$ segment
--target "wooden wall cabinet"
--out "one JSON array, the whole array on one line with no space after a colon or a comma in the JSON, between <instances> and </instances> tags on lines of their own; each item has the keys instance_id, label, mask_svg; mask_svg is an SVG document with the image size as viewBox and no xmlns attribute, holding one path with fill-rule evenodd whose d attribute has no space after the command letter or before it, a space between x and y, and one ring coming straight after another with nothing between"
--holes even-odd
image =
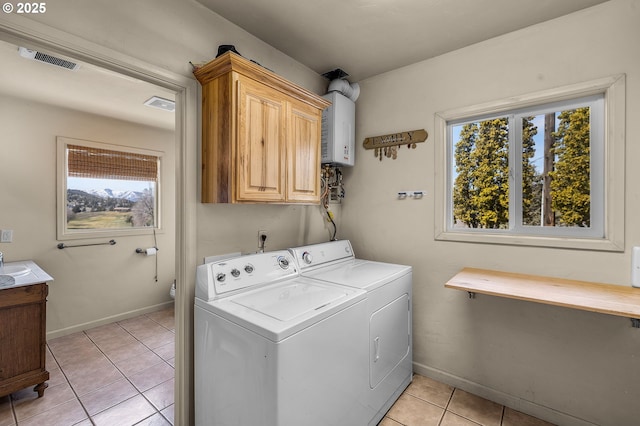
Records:
<instances>
[{"instance_id":1,"label":"wooden wall cabinet","mask_svg":"<svg viewBox=\"0 0 640 426\"><path fill-rule=\"evenodd\" d=\"M318 203L320 198L320 155L322 110L330 105L328 101L282 78L260 66L232 52L227 52L194 72L202 87L202 185L201 202L206 203Z\"/></svg>"},{"instance_id":2,"label":"wooden wall cabinet","mask_svg":"<svg viewBox=\"0 0 640 426\"><path fill-rule=\"evenodd\" d=\"M48 292L48 287L46 283L35 284L8 288L0 290L0 396L4 396L30 386L36 385L34 391L38 392L38 397L42 396L47 386L46 382L49 378L49 374L45 367L46 351L46 299Z\"/></svg>"}]
</instances>

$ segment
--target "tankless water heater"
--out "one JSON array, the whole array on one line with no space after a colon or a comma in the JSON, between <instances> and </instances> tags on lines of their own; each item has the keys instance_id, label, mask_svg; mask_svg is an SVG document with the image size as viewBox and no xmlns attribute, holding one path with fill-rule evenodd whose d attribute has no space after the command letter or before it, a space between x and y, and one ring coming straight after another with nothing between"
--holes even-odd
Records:
<instances>
[{"instance_id":1,"label":"tankless water heater","mask_svg":"<svg viewBox=\"0 0 640 426\"><path fill-rule=\"evenodd\" d=\"M336 91L331 91L322 97L332 102L332 105L324 110L322 116L322 135L321 162L324 164L330 164L340 166L354 166L355 142L355 102L340 93Z\"/></svg>"}]
</instances>

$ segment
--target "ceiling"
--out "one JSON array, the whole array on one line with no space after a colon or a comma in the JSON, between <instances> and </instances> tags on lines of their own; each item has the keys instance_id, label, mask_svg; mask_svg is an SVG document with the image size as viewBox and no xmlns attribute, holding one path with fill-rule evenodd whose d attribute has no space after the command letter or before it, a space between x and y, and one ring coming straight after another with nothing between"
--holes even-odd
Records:
<instances>
[{"instance_id":1,"label":"ceiling","mask_svg":"<svg viewBox=\"0 0 640 426\"><path fill-rule=\"evenodd\" d=\"M605 0L309 0L195 0L203 5L320 74L340 67L350 74L349 80L353 82L426 59L503 34L601 3ZM18 46L0 41L0 60L3 77L0 81L0 94L18 97L166 129L174 129L174 113L143 106L144 102L153 95L174 101L174 92L85 63L76 72L25 59L18 55ZM243 46L236 46L241 53Z\"/></svg>"},{"instance_id":2,"label":"ceiling","mask_svg":"<svg viewBox=\"0 0 640 426\"><path fill-rule=\"evenodd\" d=\"M353 82L446 53L463 47L602 3L607 0L364 0L195 0L203 5L320 74L339 67L350 74L349 80ZM241 53L241 46L236 46Z\"/></svg>"},{"instance_id":3,"label":"ceiling","mask_svg":"<svg viewBox=\"0 0 640 426\"><path fill-rule=\"evenodd\" d=\"M155 95L170 100L175 100L175 94L168 90L136 79L85 63L80 63L80 67L76 72L45 63L26 59L19 55L17 46L0 40L0 61L3 77L0 81L0 94L67 108L165 129L174 129L175 125L174 113L146 106L143 102ZM78 62L71 58L54 55L62 59Z\"/></svg>"}]
</instances>

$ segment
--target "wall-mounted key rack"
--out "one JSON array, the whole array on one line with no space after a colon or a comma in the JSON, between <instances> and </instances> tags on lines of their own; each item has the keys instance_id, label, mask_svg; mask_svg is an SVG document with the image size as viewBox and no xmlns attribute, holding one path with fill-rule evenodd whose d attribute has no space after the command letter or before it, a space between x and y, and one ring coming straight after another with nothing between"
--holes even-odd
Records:
<instances>
[{"instance_id":1,"label":"wall-mounted key rack","mask_svg":"<svg viewBox=\"0 0 640 426\"><path fill-rule=\"evenodd\" d=\"M405 199L409 198L418 199L422 199L426 193L426 191L422 191L420 190L418 191L401 191L397 193L398 199Z\"/></svg>"},{"instance_id":2,"label":"wall-mounted key rack","mask_svg":"<svg viewBox=\"0 0 640 426\"><path fill-rule=\"evenodd\" d=\"M410 149L415 149L417 144L425 141L429 134L423 129L418 130L408 131L385 135L366 138L363 143L364 149L374 149L375 157L380 159L381 162L383 157L396 159L398 150L402 145L406 145Z\"/></svg>"}]
</instances>

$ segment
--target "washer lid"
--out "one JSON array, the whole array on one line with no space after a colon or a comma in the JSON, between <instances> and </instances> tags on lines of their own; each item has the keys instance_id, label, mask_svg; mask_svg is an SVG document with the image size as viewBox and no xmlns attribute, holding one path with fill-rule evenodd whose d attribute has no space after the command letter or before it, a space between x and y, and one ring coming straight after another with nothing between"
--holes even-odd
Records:
<instances>
[{"instance_id":1,"label":"washer lid","mask_svg":"<svg viewBox=\"0 0 640 426\"><path fill-rule=\"evenodd\" d=\"M336 284L298 277L208 302L197 298L195 300L196 305L243 327L251 330L274 342L278 342L326 318L363 300L366 293L362 290L341 286Z\"/></svg>"},{"instance_id":2,"label":"washer lid","mask_svg":"<svg viewBox=\"0 0 640 426\"><path fill-rule=\"evenodd\" d=\"M233 298L232 302L281 321L289 321L297 317L316 311L349 295L345 289L338 287L329 287L320 283L293 281L266 288L261 291L241 295Z\"/></svg>"},{"instance_id":3,"label":"washer lid","mask_svg":"<svg viewBox=\"0 0 640 426\"><path fill-rule=\"evenodd\" d=\"M303 275L312 278L370 291L376 288L411 272L412 268L410 266L378 262L360 259L353 259L326 267L317 269Z\"/></svg>"}]
</instances>

